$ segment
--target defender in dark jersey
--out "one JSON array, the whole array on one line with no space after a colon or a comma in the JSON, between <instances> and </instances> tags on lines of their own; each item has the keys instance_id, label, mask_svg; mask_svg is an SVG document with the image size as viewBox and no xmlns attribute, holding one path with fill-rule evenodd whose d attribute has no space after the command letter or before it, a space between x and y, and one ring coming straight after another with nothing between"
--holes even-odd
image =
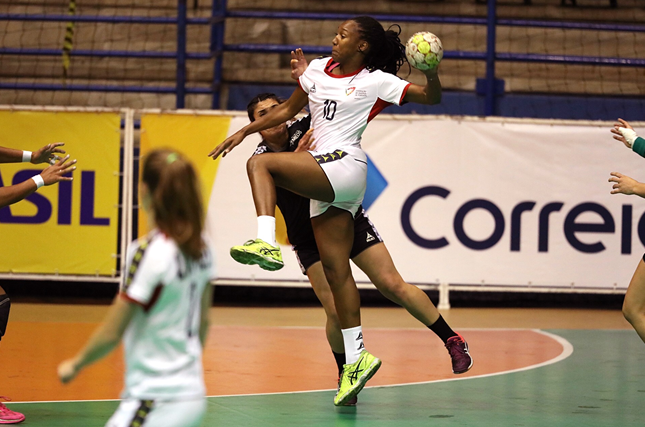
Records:
<instances>
[{"instance_id":1,"label":"defender in dark jersey","mask_svg":"<svg viewBox=\"0 0 645 427\"><path fill-rule=\"evenodd\" d=\"M450 328L426 294L418 288L405 282L397 271L381 237L361 207L355 218L354 228L355 232L350 258L370 279L381 293L389 299L405 308L416 318L433 331L443 340L452 359L452 368L455 375L469 371L473 363L464 339ZM276 186L277 204L285 220L289 241L293 246L303 272L308 278L327 315L326 334L341 374L345 360L343 338L332 294L323 270L310 220L308 199ZM269 152L291 152L304 151L310 148L311 142L309 130L310 124L309 115L288 124L284 123L259 133L263 138L253 155L258 155ZM275 94L265 93L257 96L247 105L248 118L253 121L267 113L281 103Z\"/></svg>"}]
</instances>

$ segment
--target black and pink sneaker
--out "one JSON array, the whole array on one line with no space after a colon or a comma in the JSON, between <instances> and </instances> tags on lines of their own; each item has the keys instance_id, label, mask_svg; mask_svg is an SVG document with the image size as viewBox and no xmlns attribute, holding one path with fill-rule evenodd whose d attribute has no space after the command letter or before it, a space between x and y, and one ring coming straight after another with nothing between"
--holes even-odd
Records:
<instances>
[{"instance_id":1,"label":"black and pink sneaker","mask_svg":"<svg viewBox=\"0 0 645 427\"><path fill-rule=\"evenodd\" d=\"M461 335L457 334L458 335L448 339L445 345L452 359L452 369L454 374L461 374L470 370L473 365L473 360L469 353L468 345Z\"/></svg>"}]
</instances>

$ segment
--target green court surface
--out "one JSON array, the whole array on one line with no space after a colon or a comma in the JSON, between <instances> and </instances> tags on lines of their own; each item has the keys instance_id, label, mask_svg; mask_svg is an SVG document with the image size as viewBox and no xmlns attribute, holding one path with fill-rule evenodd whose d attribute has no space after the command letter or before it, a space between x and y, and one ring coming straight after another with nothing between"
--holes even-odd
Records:
<instances>
[{"instance_id":1,"label":"green court surface","mask_svg":"<svg viewBox=\"0 0 645 427\"><path fill-rule=\"evenodd\" d=\"M261 427L303 426L307 427L466 426L489 427L498 426L625 427L645 425L645 347L633 330L549 330L570 342L574 349L570 357L553 364L517 372L453 381L365 389L360 393L358 407L334 408L332 401L334 391L210 398L204 426ZM25 413L27 420L21 425L56 427L84 427L103 426L118 404L115 400L96 402L57 402L12 404L11 408ZM305 375L307 366L293 366Z\"/></svg>"}]
</instances>

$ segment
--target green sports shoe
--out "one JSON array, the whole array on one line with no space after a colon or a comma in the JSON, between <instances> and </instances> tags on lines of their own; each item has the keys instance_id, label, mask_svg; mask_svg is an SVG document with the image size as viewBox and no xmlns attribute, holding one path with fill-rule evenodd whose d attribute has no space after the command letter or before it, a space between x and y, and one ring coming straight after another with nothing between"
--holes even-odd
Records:
<instances>
[{"instance_id":1,"label":"green sports shoe","mask_svg":"<svg viewBox=\"0 0 645 427\"><path fill-rule=\"evenodd\" d=\"M358 394L363 388L368 380L377 372L381 365L381 360L375 357L368 352L363 350L360 355L358 361L352 364L345 364L337 393L334 399L334 406L344 406Z\"/></svg>"},{"instance_id":2,"label":"green sports shoe","mask_svg":"<svg viewBox=\"0 0 645 427\"><path fill-rule=\"evenodd\" d=\"M233 246L230 250L231 257L236 261L243 264L258 264L263 270L274 271L281 269L284 265L280 248L273 246L266 242L260 239L246 241L242 246Z\"/></svg>"}]
</instances>

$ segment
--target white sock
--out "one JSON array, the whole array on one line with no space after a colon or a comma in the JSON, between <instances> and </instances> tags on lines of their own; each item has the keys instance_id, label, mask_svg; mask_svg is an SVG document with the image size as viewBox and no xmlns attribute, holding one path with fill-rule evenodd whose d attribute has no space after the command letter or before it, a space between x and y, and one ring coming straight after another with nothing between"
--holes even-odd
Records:
<instances>
[{"instance_id":1,"label":"white sock","mask_svg":"<svg viewBox=\"0 0 645 427\"><path fill-rule=\"evenodd\" d=\"M364 348L362 329L361 325L356 327L347 329L341 329L343 336L345 350L346 360L346 364L352 364L356 362Z\"/></svg>"},{"instance_id":2,"label":"white sock","mask_svg":"<svg viewBox=\"0 0 645 427\"><path fill-rule=\"evenodd\" d=\"M257 217L258 227L257 238L262 240L272 245L273 246L277 246L275 235L276 223L275 217L271 216L262 215Z\"/></svg>"}]
</instances>

